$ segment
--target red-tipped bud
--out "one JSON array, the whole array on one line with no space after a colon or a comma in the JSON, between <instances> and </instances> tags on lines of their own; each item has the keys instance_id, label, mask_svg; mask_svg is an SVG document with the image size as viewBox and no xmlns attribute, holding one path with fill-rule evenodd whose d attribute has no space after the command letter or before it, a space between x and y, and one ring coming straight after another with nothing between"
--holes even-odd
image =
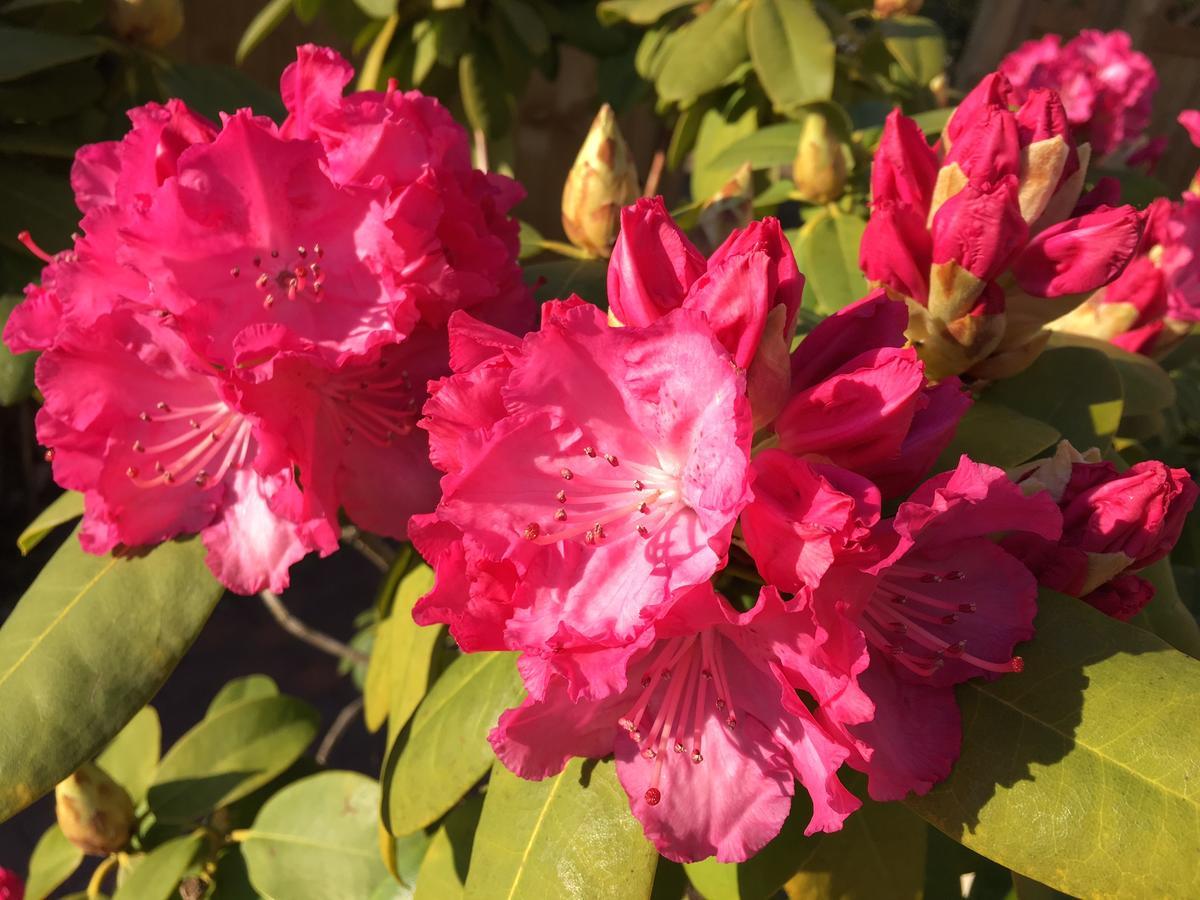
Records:
<instances>
[{"instance_id":1,"label":"red-tipped bud","mask_svg":"<svg viewBox=\"0 0 1200 900\"><path fill-rule=\"evenodd\" d=\"M609 307L614 317L623 325L648 326L667 312L682 305L684 297L694 281L706 271L705 258L678 227L668 213L661 197L640 199L620 212L621 229L611 255L607 278Z\"/></svg>"},{"instance_id":2,"label":"red-tipped bud","mask_svg":"<svg viewBox=\"0 0 1200 900\"><path fill-rule=\"evenodd\" d=\"M938 160L917 123L894 108L887 118L874 159L871 175L872 199L874 204L899 203L919 211L923 220L928 211L938 172Z\"/></svg>"},{"instance_id":3,"label":"red-tipped bud","mask_svg":"<svg viewBox=\"0 0 1200 900\"><path fill-rule=\"evenodd\" d=\"M1012 270L1019 285L1030 294L1040 297L1054 297L1091 292L1109 283L1121 273L1137 249L1142 229L1142 216L1129 205L1113 209L1105 208L1051 227L1037 235L1014 260Z\"/></svg>"}]
</instances>

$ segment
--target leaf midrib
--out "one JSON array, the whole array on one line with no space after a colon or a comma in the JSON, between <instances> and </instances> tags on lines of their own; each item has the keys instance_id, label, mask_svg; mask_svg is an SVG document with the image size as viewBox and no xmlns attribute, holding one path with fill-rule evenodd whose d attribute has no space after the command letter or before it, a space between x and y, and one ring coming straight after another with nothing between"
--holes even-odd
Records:
<instances>
[{"instance_id":1,"label":"leaf midrib","mask_svg":"<svg viewBox=\"0 0 1200 900\"><path fill-rule=\"evenodd\" d=\"M512 884L506 900L513 900L528 863L530 855L537 836L545 820L547 811L566 774L565 770L555 777L554 783L542 806L537 819L526 843L525 849L513 877Z\"/></svg>"}]
</instances>

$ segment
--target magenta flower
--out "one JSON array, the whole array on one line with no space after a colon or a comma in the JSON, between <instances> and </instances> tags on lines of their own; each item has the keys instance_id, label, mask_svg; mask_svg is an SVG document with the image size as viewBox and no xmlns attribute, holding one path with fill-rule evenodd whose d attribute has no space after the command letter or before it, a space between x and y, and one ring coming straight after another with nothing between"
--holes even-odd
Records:
<instances>
[{"instance_id":1,"label":"magenta flower","mask_svg":"<svg viewBox=\"0 0 1200 900\"><path fill-rule=\"evenodd\" d=\"M1158 80L1152 63L1145 55L1133 50L1130 36L1122 31L1104 32L1086 29L1064 44L1060 35L1052 34L1024 43L1001 62L999 69L1011 82L1017 100L1022 102L1031 90L1048 87L1061 95L1072 126L1080 140L1090 141L1096 155L1104 155L1130 145L1142 136L1149 124L1153 97L1158 88Z\"/></svg>"},{"instance_id":2,"label":"magenta flower","mask_svg":"<svg viewBox=\"0 0 1200 900\"><path fill-rule=\"evenodd\" d=\"M598 310L577 300L546 307L542 328L518 344L498 338L459 314L451 323L452 376L437 384L425 411L434 462L446 471L436 515L419 518L415 538L442 578L459 583L463 573L508 563L517 575L503 627L503 645L515 648L564 647L629 641L679 591L705 582L723 563L736 517L747 500L750 424L743 378L701 314L682 308L645 327L611 328ZM453 596L437 591L416 609L421 621L454 621L475 592ZM475 336L481 332L494 346L481 345ZM438 597L460 609L434 606Z\"/></svg>"},{"instance_id":3,"label":"magenta flower","mask_svg":"<svg viewBox=\"0 0 1200 900\"><path fill-rule=\"evenodd\" d=\"M16 350L49 350L38 370L38 384L48 401L38 423L59 483L86 493L83 543L93 553L202 532L213 571L231 588L243 592L287 586L287 567L310 550L335 550L343 510L365 529L404 539L411 514L430 511L437 502L437 474L428 461L428 436L415 426L430 380L448 373L446 319L453 309L470 306L482 318L524 329L534 307L517 265L517 224L506 215L521 192L508 178L471 171L467 136L432 99L395 92L341 95L351 71L335 53L307 46L283 80L291 116L282 128L243 109L213 126L176 101L131 112L133 127L123 140L81 149L71 175L84 232L71 249L50 257L27 242L48 263L41 279L10 318L4 338Z\"/></svg>"},{"instance_id":4,"label":"magenta flower","mask_svg":"<svg viewBox=\"0 0 1200 900\"><path fill-rule=\"evenodd\" d=\"M776 590L765 588L751 611L737 614L707 585L682 596L668 615L634 642L619 648L583 649L563 654L568 660L523 657L521 668L531 694L521 706L504 713L489 738L502 763L524 778L541 779L559 772L573 756L598 757L616 753L618 775L649 840L669 859L684 862L715 856L722 862L747 860L778 833L790 810L797 779L812 797L813 814L805 832L836 831L860 802L841 785L835 773L847 754L796 693L809 688L809 678L827 638L806 610L787 611ZM603 691L576 695L555 665L607 672Z\"/></svg>"},{"instance_id":5,"label":"magenta flower","mask_svg":"<svg viewBox=\"0 0 1200 900\"><path fill-rule=\"evenodd\" d=\"M119 310L96 320L86 332L68 329L38 361L37 374L46 399L38 415L38 439L50 446L55 480L64 487L85 493L85 514L80 538L85 550L99 554L124 546L155 544L181 534L200 533L208 550L209 565L227 586L242 593L287 587L287 568L312 549L327 553L336 548L336 537L291 513L301 497L289 466L263 466L256 420L238 409L230 379L201 360L176 333L154 317Z\"/></svg>"},{"instance_id":6,"label":"magenta flower","mask_svg":"<svg viewBox=\"0 0 1200 900\"><path fill-rule=\"evenodd\" d=\"M962 458L957 469L925 481L891 519L879 525L875 542L831 568L812 602L820 625L850 650L835 661L848 678L861 664L857 647L865 639L871 664L857 675L857 685L874 708L873 715L860 719L855 702L848 716L838 703L821 702L821 720L840 730L852 752L847 763L868 774L870 795L877 800L901 799L910 791L922 794L947 776L959 753L960 723L952 686L973 677L993 678L1021 670L1021 659L1012 655L1016 644L1032 637L1038 585L1025 566L993 540L993 535L1027 530L1053 541L1062 523L1054 503L1044 496L1025 497L1000 470Z\"/></svg>"},{"instance_id":7,"label":"magenta flower","mask_svg":"<svg viewBox=\"0 0 1200 900\"><path fill-rule=\"evenodd\" d=\"M1054 501L1062 510L1063 531L1058 540L1026 534L1009 536L1004 547L1021 559L1045 586L1078 597L1119 618L1126 619L1137 613L1153 596L1153 588L1132 574L1165 557L1178 541L1187 515L1195 504L1200 491L1186 470L1171 468L1156 460L1140 462L1121 473L1110 463L1100 461L1094 450L1082 456L1064 441L1053 458L1025 466L1015 474L1023 489Z\"/></svg>"}]
</instances>

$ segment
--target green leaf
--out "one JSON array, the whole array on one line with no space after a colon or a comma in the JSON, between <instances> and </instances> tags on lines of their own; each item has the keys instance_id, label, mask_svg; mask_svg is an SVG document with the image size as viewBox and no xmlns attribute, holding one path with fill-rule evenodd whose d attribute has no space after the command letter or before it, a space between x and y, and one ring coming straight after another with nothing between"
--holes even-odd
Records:
<instances>
[{"instance_id":1,"label":"green leaf","mask_svg":"<svg viewBox=\"0 0 1200 900\"><path fill-rule=\"evenodd\" d=\"M158 763L161 749L161 728L158 715L153 707L147 706L138 712L97 758L96 764L127 791L135 806L144 798Z\"/></svg>"},{"instance_id":2,"label":"green leaf","mask_svg":"<svg viewBox=\"0 0 1200 900\"><path fill-rule=\"evenodd\" d=\"M72 521L83 514L83 494L67 490L53 501L23 530L17 540L17 545L22 555L26 555L57 527Z\"/></svg>"},{"instance_id":3,"label":"green leaf","mask_svg":"<svg viewBox=\"0 0 1200 900\"><path fill-rule=\"evenodd\" d=\"M449 813L429 844L417 876L414 900L463 900L474 839L482 811L483 798L473 794Z\"/></svg>"},{"instance_id":4,"label":"green leaf","mask_svg":"<svg viewBox=\"0 0 1200 900\"><path fill-rule=\"evenodd\" d=\"M1028 369L1012 378L1003 380L990 387L984 395L989 402L1005 405L1023 414L1051 425L1081 451L1094 446L1102 450L1107 449L1119 425L1123 407L1121 378L1104 352L1085 347L1064 346L1046 350Z\"/></svg>"},{"instance_id":5,"label":"green leaf","mask_svg":"<svg viewBox=\"0 0 1200 900\"><path fill-rule=\"evenodd\" d=\"M779 835L750 860L739 864L720 863L712 858L684 866L692 885L708 900L767 900L784 888L790 900L824 900L829 897L870 899L880 897L896 898L919 897L924 881L926 823L898 804L865 800L862 807L848 818L842 830L831 834L817 833L808 837L803 834L813 808L804 792L797 792L790 815ZM865 796L859 785L856 775L851 786Z\"/></svg>"},{"instance_id":6,"label":"green leaf","mask_svg":"<svg viewBox=\"0 0 1200 900\"><path fill-rule=\"evenodd\" d=\"M232 679L220 688L209 705L204 718L211 718L233 705L249 700L271 697L279 695L279 690L276 683L271 677L264 674L253 674L248 676Z\"/></svg>"},{"instance_id":7,"label":"green leaf","mask_svg":"<svg viewBox=\"0 0 1200 900\"><path fill-rule=\"evenodd\" d=\"M6 726L0 730L0 822L38 798L95 754L149 701L199 632L223 590L204 565L202 545L196 539L166 543L137 558L123 559L85 555L74 535L52 557L0 630L0 704Z\"/></svg>"},{"instance_id":8,"label":"green leaf","mask_svg":"<svg viewBox=\"0 0 1200 900\"><path fill-rule=\"evenodd\" d=\"M254 17L243 33L235 53L235 60L239 65L244 62L248 55L264 41L287 17L293 8L293 0L270 0Z\"/></svg>"},{"instance_id":9,"label":"green leaf","mask_svg":"<svg viewBox=\"0 0 1200 900\"><path fill-rule=\"evenodd\" d=\"M17 354L10 351L5 343L0 342L0 406L12 406L29 398L33 387L33 369L37 354L32 352ZM0 296L0 332L4 328L13 310L23 299L19 296Z\"/></svg>"},{"instance_id":10,"label":"green leaf","mask_svg":"<svg viewBox=\"0 0 1200 900\"><path fill-rule=\"evenodd\" d=\"M801 228L793 241L796 250L797 262L806 279L806 289L817 312L831 314L866 295L868 287L858 265L859 247L866 222L856 215L837 213L821 210Z\"/></svg>"},{"instance_id":11,"label":"green leaf","mask_svg":"<svg viewBox=\"0 0 1200 900\"><path fill-rule=\"evenodd\" d=\"M226 849L218 859L213 879L214 889L208 900L260 900L260 895L251 885L245 861L240 848L236 845Z\"/></svg>"},{"instance_id":12,"label":"green leaf","mask_svg":"<svg viewBox=\"0 0 1200 900\"><path fill-rule=\"evenodd\" d=\"M746 9L743 3L713 6L666 38L656 82L657 91L662 100L686 105L696 98L722 85L748 57L746 37Z\"/></svg>"},{"instance_id":13,"label":"green leaf","mask_svg":"<svg viewBox=\"0 0 1200 900\"><path fill-rule=\"evenodd\" d=\"M0 82L13 80L67 63L99 55L105 49L106 43L96 36L63 34L29 29L0 26Z\"/></svg>"},{"instance_id":14,"label":"green leaf","mask_svg":"<svg viewBox=\"0 0 1200 900\"><path fill-rule=\"evenodd\" d=\"M685 6L692 6L696 0L605 0L597 5L597 15L602 24L613 25L623 20L638 25L652 25L669 12Z\"/></svg>"},{"instance_id":15,"label":"green leaf","mask_svg":"<svg viewBox=\"0 0 1200 900\"><path fill-rule=\"evenodd\" d=\"M393 14L387 18L371 43L362 65L356 86L359 91L372 91L381 89L383 85L382 70L390 47L399 23L399 14Z\"/></svg>"},{"instance_id":16,"label":"green leaf","mask_svg":"<svg viewBox=\"0 0 1200 900\"><path fill-rule=\"evenodd\" d=\"M178 886L197 854L203 842L202 835L194 834L177 838L156 847L137 862L130 875L122 882L113 896L113 900L165 900L177 894Z\"/></svg>"},{"instance_id":17,"label":"green leaf","mask_svg":"<svg viewBox=\"0 0 1200 900\"><path fill-rule=\"evenodd\" d=\"M559 775L537 782L523 780L496 762L474 840L465 894L466 900L490 900L495 897L526 898L563 896L565 892L592 900L621 900L649 896L658 855L643 835L641 826L630 812L627 797L617 778L614 763L573 759Z\"/></svg>"},{"instance_id":18,"label":"green leaf","mask_svg":"<svg viewBox=\"0 0 1200 900\"><path fill-rule=\"evenodd\" d=\"M4 203L0 204L0 242L22 254L27 254L28 250L17 240L18 233L26 229L50 253L67 245L72 231L76 228L79 218L68 180L57 174L51 174L27 162L16 159L5 159L0 162L0 191L4 196Z\"/></svg>"},{"instance_id":19,"label":"green leaf","mask_svg":"<svg viewBox=\"0 0 1200 900\"><path fill-rule=\"evenodd\" d=\"M1200 694L1200 663L1172 650L1151 634L1109 618L1079 601L1043 590L1039 603L1036 639L1022 648L1025 672L989 682L974 680L957 689L964 729L961 755L949 778L924 797L908 799L908 805L953 838L993 860L1059 890L1078 896L1193 896L1200 892L1200 819L1196 775L1200 720L1194 713L1195 698Z\"/></svg>"},{"instance_id":20,"label":"green leaf","mask_svg":"<svg viewBox=\"0 0 1200 900\"><path fill-rule=\"evenodd\" d=\"M500 63L490 45L481 39L476 39L458 61L459 87L465 114L472 128L491 138L499 137L507 132L510 121L509 99L502 86L502 72Z\"/></svg>"},{"instance_id":21,"label":"green leaf","mask_svg":"<svg viewBox=\"0 0 1200 900\"><path fill-rule=\"evenodd\" d=\"M316 735L319 716L311 706L295 698L280 695L250 698L225 706L190 730L163 757L148 794L150 807L160 821L185 822L244 797L288 768L304 751Z\"/></svg>"},{"instance_id":22,"label":"green leaf","mask_svg":"<svg viewBox=\"0 0 1200 900\"><path fill-rule=\"evenodd\" d=\"M475 653L459 657L446 669L417 709L408 730L397 738L384 765L383 784L385 799L382 818L392 834L406 834L431 824L453 806L487 771L495 756L486 738L502 711L516 703L524 691L511 653Z\"/></svg>"},{"instance_id":23,"label":"green leaf","mask_svg":"<svg viewBox=\"0 0 1200 900\"><path fill-rule=\"evenodd\" d=\"M1173 406L1176 401L1175 386L1170 377L1158 363L1146 356L1129 352L1109 342L1089 337L1062 332L1053 332L1050 337L1049 347L1077 346L1090 348L1104 353L1116 369L1121 381L1124 405L1122 413L1126 416L1145 416Z\"/></svg>"},{"instance_id":24,"label":"green leaf","mask_svg":"<svg viewBox=\"0 0 1200 900\"><path fill-rule=\"evenodd\" d=\"M281 898L313 897L323 900L363 900L384 879L389 877L378 850L377 821L380 793L378 783L355 772L331 771L311 776L285 788L265 803L251 828L240 834L242 851L253 886L263 895Z\"/></svg>"},{"instance_id":25,"label":"green leaf","mask_svg":"<svg viewBox=\"0 0 1200 900\"><path fill-rule=\"evenodd\" d=\"M1042 421L1026 416L1008 407L984 400L978 400L968 410L960 422L953 440L939 458L934 471L945 471L955 468L961 455L965 453L973 460L1003 468L1009 468L1027 461L1055 444L1060 438L1059 431Z\"/></svg>"},{"instance_id":26,"label":"green leaf","mask_svg":"<svg viewBox=\"0 0 1200 900\"><path fill-rule=\"evenodd\" d=\"M397 588L391 614L380 627L380 637L384 640L388 659L381 667L386 677L372 683L368 671L368 692L373 692L374 704L383 706L383 716L387 717L389 744L407 723L428 690L434 653L442 630L437 627L422 627L413 622L412 611L417 601L433 588L434 574L428 566L420 565L404 576ZM375 659L373 651L372 666Z\"/></svg>"},{"instance_id":27,"label":"green leaf","mask_svg":"<svg viewBox=\"0 0 1200 900\"><path fill-rule=\"evenodd\" d=\"M607 308L607 260L594 259L574 260L562 259L524 266L526 283L535 286L535 297L539 303L552 299L565 299L573 293L602 308Z\"/></svg>"},{"instance_id":28,"label":"green leaf","mask_svg":"<svg viewBox=\"0 0 1200 900\"><path fill-rule=\"evenodd\" d=\"M224 65L174 63L158 74L163 90L168 96L182 98L191 108L216 121L221 113L231 113L240 108L249 106L258 114L267 116L281 122L286 112L277 93L268 90L240 70Z\"/></svg>"},{"instance_id":29,"label":"green leaf","mask_svg":"<svg viewBox=\"0 0 1200 900\"><path fill-rule=\"evenodd\" d=\"M324 0L294 0L294 7L297 18L304 24L309 24L315 19L321 8Z\"/></svg>"},{"instance_id":30,"label":"green leaf","mask_svg":"<svg viewBox=\"0 0 1200 900\"><path fill-rule=\"evenodd\" d=\"M749 10L748 27L749 52L759 79L777 112L790 115L806 104L831 99L834 77L835 46L828 28L809 0L753 0Z\"/></svg>"},{"instance_id":31,"label":"green leaf","mask_svg":"<svg viewBox=\"0 0 1200 900\"><path fill-rule=\"evenodd\" d=\"M794 160L802 131L802 123L789 121L766 126L730 143L710 162L716 168L735 168L748 162L754 170L758 170L790 165Z\"/></svg>"},{"instance_id":32,"label":"green leaf","mask_svg":"<svg viewBox=\"0 0 1200 900\"><path fill-rule=\"evenodd\" d=\"M933 109L914 114L910 116L921 128L927 138L931 139L939 135L954 111L954 107ZM880 124L859 129L853 135L867 150L874 152L882 135L883 125L881 120Z\"/></svg>"},{"instance_id":33,"label":"green leaf","mask_svg":"<svg viewBox=\"0 0 1200 900\"><path fill-rule=\"evenodd\" d=\"M29 860L29 873L25 889L25 900L43 900L64 882L81 865L84 854L67 839L56 823L41 836Z\"/></svg>"},{"instance_id":34,"label":"green leaf","mask_svg":"<svg viewBox=\"0 0 1200 900\"><path fill-rule=\"evenodd\" d=\"M694 201L701 202L712 196L723 187L741 163L727 165L716 162L725 149L740 139L755 132L758 126L758 110L748 100L743 92L739 92L740 98L726 104L723 109L710 108L703 114L697 133L692 155L691 192Z\"/></svg>"},{"instance_id":35,"label":"green leaf","mask_svg":"<svg viewBox=\"0 0 1200 900\"><path fill-rule=\"evenodd\" d=\"M934 77L944 72L947 55L945 36L937 24L929 19L916 16L900 16L877 20L877 27L887 49L899 64L904 74L916 85L926 87Z\"/></svg>"},{"instance_id":36,"label":"green leaf","mask_svg":"<svg viewBox=\"0 0 1200 900\"><path fill-rule=\"evenodd\" d=\"M550 48L550 34L542 18L535 9L523 0L498 0L498 5L529 52L538 57Z\"/></svg>"},{"instance_id":37,"label":"green leaf","mask_svg":"<svg viewBox=\"0 0 1200 900\"><path fill-rule=\"evenodd\" d=\"M1152 601L1131 621L1145 627L1173 646L1195 658L1200 658L1200 626L1180 597L1173 573L1170 558L1164 558L1137 573L1139 577L1146 579L1155 587L1155 594Z\"/></svg>"},{"instance_id":38,"label":"green leaf","mask_svg":"<svg viewBox=\"0 0 1200 900\"><path fill-rule=\"evenodd\" d=\"M396 12L397 6L397 0L354 0L355 4L369 17L377 19L384 19Z\"/></svg>"}]
</instances>

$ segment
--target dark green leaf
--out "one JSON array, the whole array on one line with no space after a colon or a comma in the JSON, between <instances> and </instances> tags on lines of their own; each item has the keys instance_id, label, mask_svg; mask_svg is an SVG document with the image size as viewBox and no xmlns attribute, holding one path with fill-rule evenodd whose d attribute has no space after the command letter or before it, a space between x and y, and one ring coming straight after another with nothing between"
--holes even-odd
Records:
<instances>
[{"instance_id":1,"label":"dark green leaf","mask_svg":"<svg viewBox=\"0 0 1200 900\"><path fill-rule=\"evenodd\" d=\"M971 407L960 422L953 440L940 457L934 471L943 471L955 468L961 455L965 453L976 461L1008 469L1027 461L1053 445L1059 440L1060 434L1056 429L1042 421L1028 417L1008 407L979 399Z\"/></svg>"},{"instance_id":2,"label":"dark green leaf","mask_svg":"<svg viewBox=\"0 0 1200 900\"><path fill-rule=\"evenodd\" d=\"M244 62L248 55L264 41L287 17L292 10L293 0L270 0L253 18L242 35L235 53L235 59L238 64Z\"/></svg>"},{"instance_id":3,"label":"dark green leaf","mask_svg":"<svg viewBox=\"0 0 1200 900\"><path fill-rule=\"evenodd\" d=\"M0 81L9 81L37 72L67 63L96 56L105 50L105 43L95 36L62 34L29 29L0 26Z\"/></svg>"},{"instance_id":4,"label":"dark green leaf","mask_svg":"<svg viewBox=\"0 0 1200 900\"><path fill-rule=\"evenodd\" d=\"M0 822L39 797L95 754L149 701L199 632L222 591L203 562L203 549L198 539L166 543L137 558L119 559L86 555L73 535L48 563L0 630L0 709L4 709L5 727L0 730Z\"/></svg>"},{"instance_id":5,"label":"dark green leaf","mask_svg":"<svg viewBox=\"0 0 1200 900\"><path fill-rule=\"evenodd\" d=\"M296 16L302 23L309 24L315 19L321 8L323 0L294 0L294 5Z\"/></svg>"},{"instance_id":6,"label":"dark green leaf","mask_svg":"<svg viewBox=\"0 0 1200 900\"><path fill-rule=\"evenodd\" d=\"M498 5L529 52L537 57L548 51L550 44L550 36L546 26L538 12L524 0L498 0Z\"/></svg>"},{"instance_id":7,"label":"dark green leaf","mask_svg":"<svg viewBox=\"0 0 1200 900\"><path fill-rule=\"evenodd\" d=\"M510 120L509 99L502 88L501 67L492 47L482 40L475 40L470 49L459 58L459 86L464 109L470 126L490 138L497 138L507 132Z\"/></svg>"},{"instance_id":8,"label":"dark green leaf","mask_svg":"<svg viewBox=\"0 0 1200 900\"><path fill-rule=\"evenodd\" d=\"M524 266L526 281L535 287L535 295L539 303L552 299L564 299L575 293L585 300L607 309L607 260L577 260L563 259Z\"/></svg>"},{"instance_id":9,"label":"dark green leaf","mask_svg":"<svg viewBox=\"0 0 1200 900\"><path fill-rule=\"evenodd\" d=\"M1116 369L1121 381L1123 393L1123 413L1127 416L1145 416L1173 406L1176 399L1175 387L1169 376L1157 362L1143 355L1129 352L1107 341L1063 332L1053 332L1050 337L1049 347L1077 346L1095 349L1105 354Z\"/></svg>"},{"instance_id":10,"label":"dark green leaf","mask_svg":"<svg viewBox=\"0 0 1200 900\"><path fill-rule=\"evenodd\" d=\"M159 74L166 95L181 99L198 112L214 120L219 118L220 113L232 113L240 108L251 107L257 114L269 116L277 121L282 121L285 111L277 93L267 90L244 73L228 66L219 65L178 63L171 66Z\"/></svg>"},{"instance_id":11,"label":"dark green leaf","mask_svg":"<svg viewBox=\"0 0 1200 900\"><path fill-rule=\"evenodd\" d=\"M280 695L250 698L226 705L185 734L162 759L148 796L151 809L161 821L185 822L244 797L288 768L304 751L316 735L319 715L309 705L295 698Z\"/></svg>"},{"instance_id":12,"label":"dark green leaf","mask_svg":"<svg viewBox=\"0 0 1200 900\"><path fill-rule=\"evenodd\" d=\"M25 255L29 252L17 239L17 234L26 229L40 245L51 253L66 247L79 219L68 180L60 175L49 173L28 162L14 159L0 161L0 188L5 200L0 206L0 242Z\"/></svg>"},{"instance_id":13,"label":"dark green leaf","mask_svg":"<svg viewBox=\"0 0 1200 900\"><path fill-rule=\"evenodd\" d=\"M466 900L489 900L496 897L558 897L568 894L595 900L624 900L648 896L652 885L657 854L629 809L628 799L617 778L614 763L574 759L560 774L539 782L523 780L496 762L475 836L465 894Z\"/></svg>"},{"instance_id":14,"label":"dark green leaf","mask_svg":"<svg viewBox=\"0 0 1200 900\"><path fill-rule=\"evenodd\" d=\"M1171 649L1152 634L1108 618L1079 601L1044 591L1040 599L1036 639L1022 648L1025 672L989 682L971 681L957 690L964 728L962 753L951 775L925 797L908 799L908 805L954 838L1001 864L1057 889L1078 896L1192 896L1200 892L1200 811L1196 786L1196 749L1200 744L1200 719L1194 713L1195 698L1200 692L1200 663Z\"/></svg>"},{"instance_id":15,"label":"dark green leaf","mask_svg":"<svg viewBox=\"0 0 1200 900\"><path fill-rule=\"evenodd\" d=\"M12 353L4 343L0 340L0 406L12 406L29 398L34 384L34 365L38 354L32 352L17 354ZM22 301L20 297L0 297L0 330L1 332L15 306Z\"/></svg>"},{"instance_id":16,"label":"dark green leaf","mask_svg":"<svg viewBox=\"0 0 1200 900\"><path fill-rule=\"evenodd\" d=\"M1065 346L1047 350L1025 371L1012 378L1000 381L989 388L983 396L990 402L1005 405L1023 414L1051 425L1081 451L1094 446L1104 450L1108 448L1120 422L1123 407L1121 378L1104 352L1084 347Z\"/></svg>"},{"instance_id":17,"label":"dark green leaf","mask_svg":"<svg viewBox=\"0 0 1200 900\"><path fill-rule=\"evenodd\" d=\"M22 555L26 555L56 528L81 516L83 512L83 494L67 490L57 498L30 523L17 539L17 545Z\"/></svg>"},{"instance_id":18,"label":"dark green leaf","mask_svg":"<svg viewBox=\"0 0 1200 900\"><path fill-rule=\"evenodd\" d=\"M1155 586L1155 595L1148 605L1133 619L1134 623L1145 627L1178 649L1195 658L1200 658L1200 626L1179 595L1169 558L1165 558L1136 573Z\"/></svg>"},{"instance_id":19,"label":"dark green leaf","mask_svg":"<svg viewBox=\"0 0 1200 900\"><path fill-rule=\"evenodd\" d=\"M177 838L157 847L140 859L134 857L136 863L130 875L122 882L113 896L113 900L164 900L177 895L178 885L197 854L203 842L202 835L194 834Z\"/></svg>"},{"instance_id":20,"label":"dark green leaf","mask_svg":"<svg viewBox=\"0 0 1200 900\"><path fill-rule=\"evenodd\" d=\"M486 737L504 710L516 704L523 690L512 653L474 653L457 658L435 683L418 708L408 729L397 738L384 765L383 785L385 796L383 819L392 834L406 834L429 825L451 808L487 771L495 757Z\"/></svg>"},{"instance_id":21,"label":"dark green leaf","mask_svg":"<svg viewBox=\"0 0 1200 900\"><path fill-rule=\"evenodd\" d=\"M83 859L83 852L69 842L56 823L44 833L35 847L29 862L29 873L25 888L25 900L43 900L76 871Z\"/></svg>"},{"instance_id":22,"label":"dark green leaf","mask_svg":"<svg viewBox=\"0 0 1200 900\"><path fill-rule=\"evenodd\" d=\"M748 24L748 45L755 70L776 111L790 116L806 104L830 99L833 91L835 48L831 34L810 0L754 0L750 6Z\"/></svg>"},{"instance_id":23,"label":"dark green leaf","mask_svg":"<svg viewBox=\"0 0 1200 900\"><path fill-rule=\"evenodd\" d=\"M389 877L378 850L377 827L380 792L376 782L355 772L332 771L314 775L285 788L264 805L251 828L240 835L242 851L253 886L263 895L280 898L310 897L325 900L363 900L383 880Z\"/></svg>"}]
</instances>

